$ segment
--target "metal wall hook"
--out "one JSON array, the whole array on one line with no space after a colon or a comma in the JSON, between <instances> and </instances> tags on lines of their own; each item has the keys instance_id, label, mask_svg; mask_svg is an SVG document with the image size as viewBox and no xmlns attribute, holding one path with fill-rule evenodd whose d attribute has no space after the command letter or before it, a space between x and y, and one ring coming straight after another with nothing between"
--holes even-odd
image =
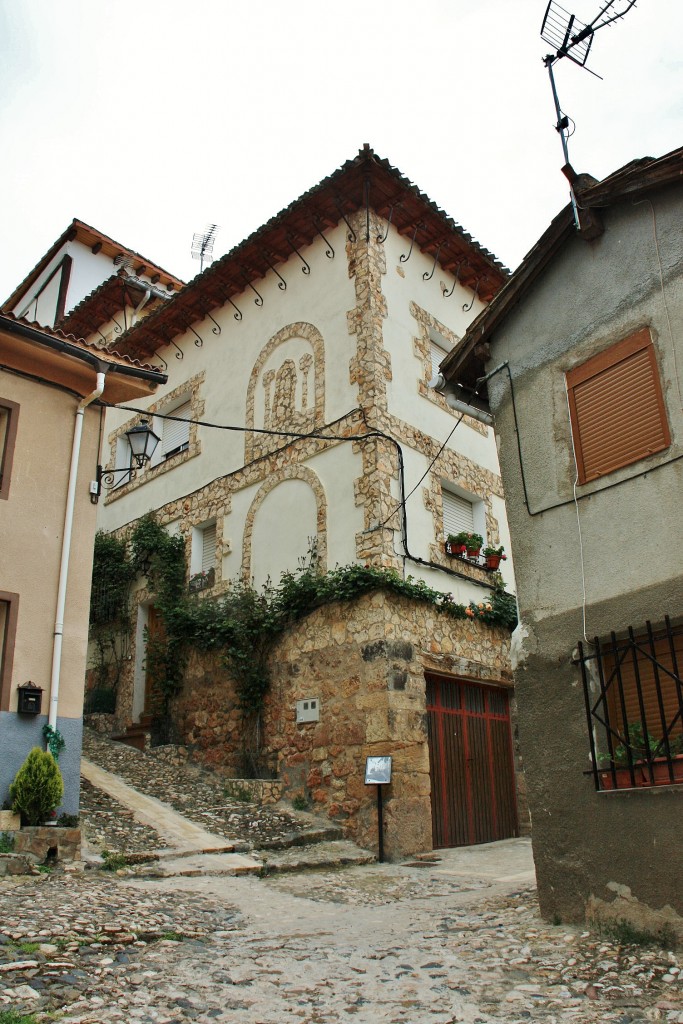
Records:
<instances>
[{"instance_id":1,"label":"metal wall hook","mask_svg":"<svg viewBox=\"0 0 683 1024\"><path fill-rule=\"evenodd\" d=\"M236 311L233 316L236 321L240 321L244 318L240 310L230 298L227 298L227 300Z\"/></svg>"},{"instance_id":2,"label":"metal wall hook","mask_svg":"<svg viewBox=\"0 0 683 1024\"><path fill-rule=\"evenodd\" d=\"M109 343L107 339L103 333L98 329L100 328L96 328L97 332L105 343L105 346L109 344Z\"/></svg>"},{"instance_id":3,"label":"metal wall hook","mask_svg":"<svg viewBox=\"0 0 683 1024\"><path fill-rule=\"evenodd\" d=\"M316 230L325 243L328 247L325 253L326 257L330 259L335 259L335 251L332 245L325 236L321 229L321 220L316 216L314 216L313 221Z\"/></svg>"},{"instance_id":4,"label":"metal wall hook","mask_svg":"<svg viewBox=\"0 0 683 1024\"><path fill-rule=\"evenodd\" d=\"M241 270L241 276L244 281L246 286L250 288L257 296L253 303L259 307L263 306L264 299L251 283L248 278L244 270Z\"/></svg>"},{"instance_id":5,"label":"metal wall hook","mask_svg":"<svg viewBox=\"0 0 683 1024\"><path fill-rule=\"evenodd\" d=\"M155 351L154 354L158 359L160 361L164 368L164 370L168 370L168 365L164 359L159 355L158 351Z\"/></svg>"},{"instance_id":6,"label":"metal wall hook","mask_svg":"<svg viewBox=\"0 0 683 1024\"><path fill-rule=\"evenodd\" d=\"M278 288L283 291L286 290L287 286L286 282L276 269L268 258L264 252L264 257L269 267L276 275L279 279Z\"/></svg>"},{"instance_id":7,"label":"metal wall hook","mask_svg":"<svg viewBox=\"0 0 683 1024\"><path fill-rule=\"evenodd\" d=\"M184 354L180 348L171 340L169 340L169 344L173 346L176 350L176 359L182 360L184 358Z\"/></svg>"},{"instance_id":8,"label":"metal wall hook","mask_svg":"<svg viewBox=\"0 0 683 1024\"><path fill-rule=\"evenodd\" d=\"M385 235L377 235L377 242L382 245L388 237L389 232L392 222L393 214L395 207L401 207L401 202L399 201L391 205L387 222L387 229Z\"/></svg>"},{"instance_id":9,"label":"metal wall hook","mask_svg":"<svg viewBox=\"0 0 683 1024\"><path fill-rule=\"evenodd\" d=\"M303 264L302 271L305 275L310 275L311 270L310 266L297 248L291 235L287 233L286 239L293 251L299 258Z\"/></svg>"},{"instance_id":10,"label":"metal wall hook","mask_svg":"<svg viewBox=\"0 0 683 1024\"><path fill-rule=\"evenodd\" d=\"M122 333L122 329L121 327L114 316L110 317L115 325L114 329L115 333L120 334Z\"/></svg>"},{"instance_id":11,"label":"metal wall hook","mask_svg":"<svg viewBox=\"0 0 683 1024\"><path fill-rule=\"evenodd\" d=\"M213 322L215 326L211 330L214 335L218 336L223 332L220 326L217 322L208 311L204 314Z\"/></svg>"},{"instance_id":12,"label":"metal wall hook","mask_svg":"<svg viewBox=\"0 0 683 1024\"><path fill-rule=\"evenodd\" d=\"M475 298L477 298L481 281L481 279L477 279L473 295L471 300L469 304L465 303L462 307L463 312L469 312L472 308Z\"/></svg>"},{"instance_id":13,"label":"metal wall hook","mask_svg":"<svg viewBox=\"0 0 683 1024\"><path fill-rule=\"evenodd\" d=\"M409 250L407 254L401 254L399 258L401 263L405 263L409 260L412 253L417 233L420 228L424 226L423 222L419 221L415 226Z\"/></svg>"},{"instance_id":14,"label":"metal wall hook","mask_svg":"<svg viewBox=\"0 0 683 1024\"><path fill-rule=\"evenodd\" d=\"M355 230L353 229L344 213L341 205L341 201L339 197L335 197L335 204L342 219L343 219L349 230L348 240L354 244L357 240L357 236Z\"/></svg>"},{"instance_id":15,"label":"metal wall hook","mask_svg":"<svg viewBox=\"0 0 683 1024\"><path fill-rule=\"evenodd\" d=\"M457 266L455 278L453 285L449 292L443 291L443 298L448 298L452 296L460 280L461 271L464 265L466 265L466 259L462 259Z\"/></svg>"},{"instance_id":16,"label":"metal wall hook","mask_svg":"<svg viewBox=\"0 0 683 1024\"><path fill-rule=\"evenodd\" d=\"M203 347L203 340L194 328L190 325L186 328L191 331L195 336L194 345L199 348Z\"/></svg>"},{"instance_id":17,"label":"metal wall hook","mask_svg":"<svg viewBox=\"0 0 683 1024\"><path fill-rule=\"evenodd\" d=\"M429 273L425 271L423 274L423 280L426 282L432 279L433 277L441 249L444 243L443 242L438 245L434 259L433 267Z\"/></svg>"}]
</instances>

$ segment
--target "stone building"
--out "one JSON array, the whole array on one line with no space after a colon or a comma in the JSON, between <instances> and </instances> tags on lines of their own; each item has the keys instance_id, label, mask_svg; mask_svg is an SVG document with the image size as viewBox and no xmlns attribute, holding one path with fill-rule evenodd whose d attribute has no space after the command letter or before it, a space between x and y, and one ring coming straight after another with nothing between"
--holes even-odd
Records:
<instances>
[{"instance_id":1,"label":"stone building","mask_svg":"<svg viewBox=\"0 0 683 1024\"><path fill-rule=\"evenodd\" d=\"M683 305L683 244L680 227L683 208L683 149L657 159L635 160L602 181L567 170L575 192L578 226L571 205L558 215L487 309L478 316L441 368L448 381L465 384L489 370L488 396L496 421L515 560L520 614L515 673L521 738L533 825L533 843L542 912L548 919L621 918L640 929L683 933L683 895L677 873L683 839L683 585L681 551Z\"/></svg>"},{"instance_id":2,"label":"stone building","mask_svg":"<svg viewBox=\"0 0 683 1024\"><path fill-rule=\"evenodd\" d=\"M507 545L508 532L495 443L490 426L454 409L428 386L437 365L508 278L504 266L368 146L185 286L136 256L65 314L61 325L139 360L164 363L169 383L150 401L107 411L103 463L116 473L115 486L100 501L100 526L121 534L149 510L186 545L188 582L204 601L225 593L234 579L276 580L314 549L321 570L354 563L394 569L462 602L482 603L490 596L494 580L481 558L453 558L444 547L445 536L463 529L481 534L489 546ZM435 617L404 599L380 595L318 610L283 639L273 654L274 682L261 728L262 743L290 795L302 792L367 842L375 796L362 782L366 755L393 753L396 762L387 800L387 843L391 854L515 835L518 827L510 720L511 692L507 634L484 623ZM234 772L240 723L226 669L207 658L193 658L174 712L176 729L195 756ZM153 595L139 583L130 650L117 696L116 719L120 728L146 721L149 698L144 637L159 626ZM127 471L126 432L147 418L161 441L148 467L134 474ZM128 301L125 319L113 305L132 274L142 298ZM515 587L510 561L501 568L506 586ZM148 282L154 302L142 307ZM26 288L14 305L31 302Z\"/></svg>"}]
</instances>

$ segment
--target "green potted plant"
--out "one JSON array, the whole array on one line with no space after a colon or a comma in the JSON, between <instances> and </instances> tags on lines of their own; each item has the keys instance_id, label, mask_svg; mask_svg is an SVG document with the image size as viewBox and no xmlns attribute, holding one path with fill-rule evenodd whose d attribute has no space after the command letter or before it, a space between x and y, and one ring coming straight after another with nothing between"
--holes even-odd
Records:
<instances>
[{"instance_id":1,"label":"green potted plant","mask_svg":"<svg viewBox=\"0 0 683 1024\"><path fill-rule=\"evenodd\" d=\"M666 785L675 782L683 781L683 736L669 737L669 749L671 757L671 771L668 760L664 755L666 751L663 739L657 740L648 732L646 745L644 730L640 721L636 721L628 725L628 744L625 739L614 748L611 758L609 754L598 754L598 761L601 767L601 789L606 790L630 788L634 786L649 786Z\"/></svg>"},{"instance_id":2,"label":"green potted plant","mask_svg":"<svg viewBox=\"0 0 683 1024\"><path fill-rule=\"evenodd\" d=\"M61 772L52 754L37 747L33 747L10 786L10 795L13 810L21 814L22 824L37 825L51 819L52 814L61 802L64 789Z\"/></svg>"},{"instance_id":3,"label":"green potted plant","mask_svg":"<svg viewBox=\"0 0 683 1024\"><path fill-rule=\"evenodd\" d=\"M483 554L486 560L486 567L492 570L496 570L499 568L500 562L506 560L506 556L504 553L504 545L496 546L488 546L483 549Z\"/></svg>"},{"instance_id":4,"label":"green potted plant","mask_svg":"<svg viewBox=\"0 0 683 1024\"><path fill-rule=\"evenodd\" d=\"M471 558L478 557L483 543L483 536L473 532L466 535L466 542L465 540L467 555Z\"/></svg>"},{"instance_id":5,"label":"green potted plant","mask_svg":"<svg viewBox=\"0 0 683 1024\"><path fill-rule=\"evenodd\" d=\"M466 531L462 531L456 534L449 533L446 539L446 553L450 555L461 555L465 553L467 544L467 540L470 535Z\"/></svg>"}]
</instances>

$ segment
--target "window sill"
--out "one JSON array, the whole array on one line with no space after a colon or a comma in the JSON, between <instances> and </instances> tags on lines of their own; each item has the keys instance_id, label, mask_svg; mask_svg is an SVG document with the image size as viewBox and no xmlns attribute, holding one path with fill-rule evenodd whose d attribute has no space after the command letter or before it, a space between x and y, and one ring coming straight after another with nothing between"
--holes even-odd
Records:
<instances>
[{"instance_id":1,"label":"window sill","mask_svg":"<svg viewBox=\"0 0 683 1024\"><path fill-rule=\"evenodd\" d=\"M634 765L632 771L627 767L619 767L612 770L598 769L599 792L612 792L620 790L629 790L652 789L664 786L675 786L683 784L683 755L672 757L669 771L669 762L664 758L657 758L650 765L642 764Z\"/></svg>"}]
</instances>

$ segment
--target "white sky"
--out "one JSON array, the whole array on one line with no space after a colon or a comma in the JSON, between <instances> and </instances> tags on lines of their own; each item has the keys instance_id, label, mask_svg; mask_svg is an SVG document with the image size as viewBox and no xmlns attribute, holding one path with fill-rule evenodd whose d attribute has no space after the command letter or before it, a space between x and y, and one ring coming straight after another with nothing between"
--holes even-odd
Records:
<instances>
[{"instance_id":1,"label":"white sky","mask_svg":"<svg viewBox=\"0 0 683 1024\"><path fill-rule=\"evenodd\" d=\"M3 229L0 250L0 300L5 298L76 215L186 280L199 270L189 253L192 235L211 221L221 225L214 252L218 257L369 142L507 265L513 268L568 199L548 77L541 60L549 48L538 35L547 0L345 0L344 4L309 0L266 0L252 4L215 0L127 3L99 0L0 0L0 199ZM683 0L640 0L624 19L596 34L589 65L605 78L602 82L565 59L555 68L560 101L578 125L569 150L574 168L602 177L634 157L661 155L682 144ZM562 0L581 21L590 21L606 0Z\"/></svg>"}]
</instances>

